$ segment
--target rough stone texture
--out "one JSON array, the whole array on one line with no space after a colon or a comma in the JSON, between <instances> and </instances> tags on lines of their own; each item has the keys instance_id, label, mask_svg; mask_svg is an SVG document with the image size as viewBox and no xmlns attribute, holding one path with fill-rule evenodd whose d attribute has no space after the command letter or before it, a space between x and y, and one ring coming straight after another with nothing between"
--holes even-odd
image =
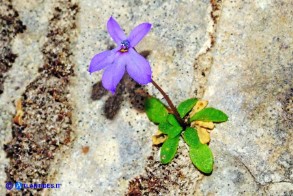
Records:
<instances>
[{"instance_id":1,"label":"rough stone texture","mask_svg":"<svg viewBox=\"0 0 293 196\"><path fill-rule=\"evenodd\" d=\"M72 140L72 120L71 122L72 107L69 103L68 97L70 95L68 90L69 76L73 75L73 64L70 59L71 54L70 49L71 40L74 36L75 22L75 16L78 10L78 5L69 2L67 3L60 3L55 5L52 17L49 21L48 32L46 37L47 39L42 48L42 53L44 57L44 65L40 67L38 76L27 86L20 99L22 107L17 109L23 112L18 119L14 118L12 128L12 140L4 145L4 148L10 161L9 166L5 168L7 176L7 181L17 182L18 181L28 183L48 183L54 174L57 166L54 162L58 160L58 157ZM36 194L43 189L23 189L22 194ZM20 191L12 190L8 194L20 194Z\"/></svg>"},{"instance_id":2,"label":"rough stone texture","mask_svg":"<svg viewBox=\"0 0 293 196\"><path fill-rule=\"evenodd\" d=\"M292 1L260 1L253 3L242 1L224 1L221 17L218 25L216 42L213 51L214 61L209 78L206 93L204 98L210 100L211 104L225 110L230 117L228 123L219 125L217 130L212 135L213 140L211 146L215 153L216 160L215 169L212 175L202 181L200 193L205 194L217 194L224 195L237 194L242 195L245 191L250 195L260 194L271 195L293 195L293 161L292 128L293 112L292 108L293 88L292 78L293 56L293 39L292 8ZM250 184L249 188L242 186Z\"/></svg>"},{"instance_id":3,"label":"rough stone texture","mask_svg":"<svg viewBox=\"0 0 293 196\"><path fill-rule=\"evenodd\" d=\"M44 44L47 32L49 16L46 15L51 12L50 6L50 2L46 2L43 4L38 4L36 2L11 1L12 9L18 10L19 17L27 27L24 32L16 36L11 40L12 50L17 56L13 65L5 75L4 90L0 97L0 145L2 149L4 144L11 140L12 134L12 119L15 114L15 100L19 99L29 83L37 77L38 68L43 65L43 57L40 49ZM5 158L7 155L4 150L0 151L0 184L5 184L7 177L5 171L5 166L7 167L9 160ZM0 188L0 194L5 195L5 188ZM1 1L6 3L0 5L5 5L8 1ZM44 9L45 6L48 9ZM2 13L8 13L0 11ZM0 53L3 53L2 49Z\"/></svg>"},{"instance_id":4,"label":"rough stone texture","mask_svg":"<svg viewBox=\"0 0 293 196\"><path fill-rule=\"evenodd\" d=\"M15 95L19 88L19 87L11 85L12 86L5 86L5 81L10 81L10 77L8 73L13 69L12 64L14 67L17 62L17 54L11 50L13 50L13 41L15 37L25 31L26 27L22 22L19 17L19 13L13 6L11 1L0 1L0 146L2 147L6 140L11 138L11 118L14 111L13 107L9 107L11 101L10 97L4 101L1 97L7 97L7 93L2 92L7 91L14 92ZM5 157L6 155L4 151L0 149L0 183L3 184L6 179L6 176L4 172L5 164L9 163ZM0 194L4 193L5 189L0 188Z\"/></svg>"},{"instance_id":5,"label":"rough stone texture","mask_svg":"<svg viewBox=\"0 0 293 196\"><path fill-rule=\"evenodd\" d=\"M68 2L57 0L52 1L28 0L1 1L0 8L19 13L17 20L22 21L27 28L24 32L16 36L13 32L8 33L10 51L18 56L9 65L10 69L5 71L5 76L3 92L0 96L0 146L5 145L6 152L0 150L0 180L1 186L8 180L20 180L26 183L43 181L62 184L60 189L48 190L38 190L38 194L67 195L141 195L293 195L293 177L292 170L293 150L290 142L292 135L293 105L292 92L293 43L292 4L291 0L229 1L214 0L178 1L144 1L138 0L120 1L92 0ZM195 170L188 157L186 144L181 143L178 154L171 164L163 166L158 162L159 148L151 146L151 136L156 130L156 126L149 122L143 112L143 101L147 93L163 98L151 85L141 88L126 75L119 86L115 97L103 90L100 83L101 73L88 74L87 70L90 59L94 54L113 47L113 42L106 31L106 22L111 14L116 18L127 33L137 24L149 20L153 25L152 30L136 49L151 62L154 79L165 89L176 105L185 98L197 96L210 100L210 105L223 110L230 116L229 122L217 126L212 135L211 147L215 156L214 172L208 177ZM11 122L15 114L14 101L23 98L24 126L17 126ZM5 55L5 50L0 46L2 58L6 63L10 60ZM38 144L32 153L27 144ZM13 29L14 25L5 24L4 28ZM0 188L0 195L6 194L5 189ZM25 164L30 166L20 172ZM24 189L23 193L34 192ZM74 141L69 135L75 134ZM45 137L47 143L41 143Z\"/></svg>"},{"instance_id":6,"label":"rough stone texture","mask_svg":"<svg viewBox=\"0 0 293 196\"><path fill-rule=\"evenodd\" d=\"M192 86L194 71L193 65L194 59L201 48L210 38L207 32L209 17L209 2L198 1L191 4L186 2L173 2L172 4L162 1L117 1L109 3L108 1L80 1L80 11L78 21L78 27L80 31L74 55L77 66L75 72L77 76L72 91L72 95L76 103L76 112L74 117L77 123L77 137L73 149L75 155L66 159L60 173L59 181L62 181L64 189L54 190L53 194L68 194L72 192L99 195L121 195L127 192L128 182L143 173L145 167L150 162L149 168L158 167L158 149L154 147L154 152L151 152L151 136L157 129L152 123L148 122L146 115L137 107L132 104L129 98L136 94L139 98L139 87L134 84L129 84L127 77L123 82L123 92L119 90L116 96L112 96L99 91L99 85L95 83L101 79L101 73L96 73L89 75L87 71L90 60L95 54L113 46L113 42L106 31L106 23L110 15L114 16L127 33L136 25L142 22L148 21L153 24L153 28L146 38L138 45L137 50L145 55L151 62L154 74L154 78L158 83L162 83L176 104L184 97L190 97L195 89L200 87L185 88L186 85ZM189 175L180 182L187 193L194 191L191 184L197 181L191 179L197 178L199 174L183 157L178 157L179 165L162 167L167 169L165 173L157 169L158 174L157 179L162 178L177 170L180 165L184 169L183 173L195 173L195 176ZM167 193L172 186L160 188L158 184L153 182L155 190ZM149 93L163 97L149 84L146 89ZM83 155L82 151L83 146L89 146L89 152ZM188 14L184 18L180 10L185 10ZM152 153L155 163L147 159ZM172 181L178 183L177 188L179 188L178 178L174 177ZM95 92L91 92L94 84ZM81 183L76 183L79 178ZM166 182L160 184L166 186ZM96 98L92 99L94 93ZM179 175L177 171L175 176ZM92 13L90 15L84 13Z\"/></svg>"},{"instance_id":7,"label":"rough stone texture","mask_svg":"<svg viewBox=\"0 0 293 196\"><path fill-rule=\"evenodd\" d=\"M17 11L13 8L11 1L0 1L0 24L1 28L0 35L1 33L0 42L1 49L0 60L0 94L2 94L4 89L3 85L5 78L5 74L11 67L14 62L17 55L12 52L11 46L11 42L14 37L18 34L23 32L26 28L23 24L21 20L19 20L19 15Z\"/></svg>"}]
</instances>

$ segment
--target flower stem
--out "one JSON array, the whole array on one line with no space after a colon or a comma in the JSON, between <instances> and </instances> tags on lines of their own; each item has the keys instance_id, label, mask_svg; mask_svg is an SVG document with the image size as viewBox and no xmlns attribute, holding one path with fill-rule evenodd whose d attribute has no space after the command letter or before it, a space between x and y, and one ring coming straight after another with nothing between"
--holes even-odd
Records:
<instances>
[{"instance_id":1,"label":"flower stem","mask_svg":"<svg viewBox=\"0 0 293 196\"><path fill-rule=\"evenodd\" d=\"M185 124L183 120L180 116L176 108L169 97L164 91L156 82L152 80L152 84L156 87L163 96L167 102L176 118L180 124L181 126L185 127Z\"/></svg>"}]
</instances>

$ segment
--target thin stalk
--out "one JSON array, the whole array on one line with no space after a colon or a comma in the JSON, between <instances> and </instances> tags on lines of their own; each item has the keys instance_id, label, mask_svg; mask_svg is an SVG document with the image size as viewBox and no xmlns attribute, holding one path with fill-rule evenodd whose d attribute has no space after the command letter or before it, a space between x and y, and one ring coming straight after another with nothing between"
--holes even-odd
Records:
<instances>
[{"instance_id":1,"label":"thin stalk","mask_svg":"<svg viewBox=\"0 0 293 196\"><path fill-rule=\"evenodd\" d=\"M176 118L180 124L181 126L185 127L185 124L183 120L180 116L176 108L169 97L164 91L156 82L152 80L152 84L156 87L163 96L167 102Z\"/></svg>"}]
</instances>

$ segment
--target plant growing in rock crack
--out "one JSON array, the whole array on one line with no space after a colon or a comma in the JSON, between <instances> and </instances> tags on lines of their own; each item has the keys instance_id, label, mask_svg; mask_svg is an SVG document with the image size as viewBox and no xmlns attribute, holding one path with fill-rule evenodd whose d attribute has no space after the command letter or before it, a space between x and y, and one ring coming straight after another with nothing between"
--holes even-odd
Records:
<instances>
[{"instance_id":1,"label":"plant growing in rock crack","mask_svg":"<svg viewBox=\"0 0 293 196\"><path fill-rule=\"evenodd\" d=\"M151 82L164 97L170 107L166 107L159 99L152 97L147 97L145 104L145 110L149 120L158 125L159 130L153 138L153 142L155 145L163 143L160 153L161 164L165 164L170 163L175 156L181 135L189 147L189 153L192 163L202 172L208 174L212 172L213 168L213 155L208 145L210 138L209 132L214 128L214 123L224 122L228 120L228 116L221 111L211 107L206 107L208 102L194 98L188 99L180 103L176 108L169 97L156 82L152 80L152 73L150 65L146 59L136 52L135 47L151 29L151 24L147 23L143 23L134 28L127 37L115 19L111 16L107 24L107 29L112 38L118 46L111 50L105 51L94 56L90 63L89 70L90 73L104 69L102 80L103 87L114 94L118 83L120 82L126 70L131 77L140 84L145 85Z\"/></svg>"},{"instance_id":2,"label":"plant growing in rock crack","mask_svg":"<svg viewBox=\"0 0 293 196\"><path fill-rule=\"evenodd\" d=\"M211 173L213 169L213 156L211 151L207 144L210 140L209 130L214 128L214 122L223 122L228 120L228 116L221 111L214 108L206 108L207 104L207 101L201 101L195 98L188 99L180 103L177 108L179 116L175 116L173 111L168 109L161 101L152 97L146 100L145 108L148 118L153 122L159 125L159 131L153 138L153 143L158 144L163 143L160 154L161 163L166 164L172 161L176 153L180 137L181 135L189 147L189 154L192 162L198 169L204 173Z\"/></svg>"}]
</instances>

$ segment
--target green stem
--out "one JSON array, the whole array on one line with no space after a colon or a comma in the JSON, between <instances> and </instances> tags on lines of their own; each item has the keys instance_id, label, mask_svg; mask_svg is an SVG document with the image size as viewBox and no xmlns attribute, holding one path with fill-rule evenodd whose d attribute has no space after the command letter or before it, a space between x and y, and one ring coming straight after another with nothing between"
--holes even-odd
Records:
<instances>
[{"instance_id":1,"label":"green stem","mask_svg":"<svg viewBox=\"0 0 293 196\"><path fill-rule=\"evenodd\" d=\"M176 108L169 97L163 90L156 82L152 80L152 84L156 87L163 96L167 102L176 118L182 127L185 127L186 126L183 120L180 116Z\"/></svg>"}]
</instances>

